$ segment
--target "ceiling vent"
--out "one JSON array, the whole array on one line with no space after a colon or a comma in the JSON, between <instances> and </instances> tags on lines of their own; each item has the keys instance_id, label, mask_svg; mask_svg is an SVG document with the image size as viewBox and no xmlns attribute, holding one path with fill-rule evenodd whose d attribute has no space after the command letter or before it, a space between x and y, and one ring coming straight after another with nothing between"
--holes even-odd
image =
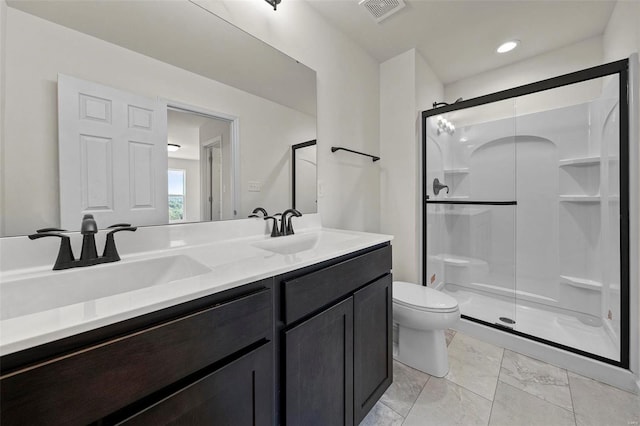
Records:
<instances>
[{"instance_id":1,"label":"ceiling vent","mask_svg":"<svg viewBox=\"0 0 640 426\"><path fill-rule=\"evenodd\" d=\"M401 9L405 7L404 0L360 0L359 5L363 6L371 15L376 22L379 23L383 20L387 18Z\"/></svg>"}]
</instances>

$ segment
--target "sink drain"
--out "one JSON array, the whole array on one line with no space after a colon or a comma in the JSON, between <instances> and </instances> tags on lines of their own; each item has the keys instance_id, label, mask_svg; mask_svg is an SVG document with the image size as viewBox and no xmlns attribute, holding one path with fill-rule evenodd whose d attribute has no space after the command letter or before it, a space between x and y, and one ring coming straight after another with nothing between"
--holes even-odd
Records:
<instances>
[{"instance_id":1,"label":"sink drain","mask_svg":"<svg viewBox=\"0 0 640 426\"><path fill-rule=\"evenodd\" d=\"M511 325L516 323L517 322L512 319L507 317L499 317L499 320L507 324L509 324Z\"/></svg>"}]
</instances>

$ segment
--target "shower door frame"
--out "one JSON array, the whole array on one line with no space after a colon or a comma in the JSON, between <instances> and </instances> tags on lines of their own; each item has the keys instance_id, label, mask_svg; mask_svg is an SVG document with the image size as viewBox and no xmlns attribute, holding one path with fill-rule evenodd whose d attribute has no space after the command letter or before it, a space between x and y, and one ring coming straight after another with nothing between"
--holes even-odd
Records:
<instances>
[{"instance_id":1,"label":"shower door frame","mask_svg":"<svg viewBox=\"0 0 640 426\"><path fill-rule=\"evenodd\" d=\"M427 156L426 152L427 136L426 121L428 117L492 103L561 87L611 75L619 75L619 98L620 112L619 131L620 183L620 297L621 314L620 337L620 361L614 360L529 334L465 315L461 318L509 333L619 367L629 369L630 359L630 278L629 252L630 246L629 236L630 226L629 161L630 157L629 140L629 58L613 62L505 90L458 102L449 105L422 111L422 218L422 285L427 286L427 240L426 236L427 222L427 206L435 200L428 200L427 187ZM458 202L458 204L471 204L472 202ZM484 202L481 204L492 204L492 202Z\"/></svg>"}]
</instances>

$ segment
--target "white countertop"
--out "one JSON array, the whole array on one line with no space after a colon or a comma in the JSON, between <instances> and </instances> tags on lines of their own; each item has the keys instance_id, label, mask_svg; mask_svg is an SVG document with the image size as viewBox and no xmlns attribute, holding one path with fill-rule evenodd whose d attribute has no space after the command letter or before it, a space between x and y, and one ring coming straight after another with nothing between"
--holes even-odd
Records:
<instances>
[{"instance_id":1,"label":"white countertop","mask_svg":"<svg viewBox=\"0 0 640 426\"><path fill-rule=\"evenodd\" d=\"M392 236L351 231L335 230L323 228L311 228L290 236L273 239L265 235L241 237L176 247L123 255L121 262L60 271L51 271L50 266L4 271L0 277L0 300L5 297L5 313L0 321L0 355L8 354L128 319L181 303L318 263L369 247L391 241ZM186 255L190 261L197 261L205 272L195 276L171 281L171 278L160 279L158 283L93 299L89 296L80 296L80 303L64 304L70 290L65 287L49 288L49 294L41 288L18 290L21 280L55 276L57 281L64 284L64 276L80 270L85 274L112 265L138 262ZM281 254L258 247L273 240L284 241L288 242L300 241L310 247L292 254ZM49 298L42 306L57 306L43 311L10 313L11 305L19 306L28 304L10 298L27 298L30 303L34 298L43 297ZM56 301L56 293L61 300Z\"/></svg>"}]
</instances>

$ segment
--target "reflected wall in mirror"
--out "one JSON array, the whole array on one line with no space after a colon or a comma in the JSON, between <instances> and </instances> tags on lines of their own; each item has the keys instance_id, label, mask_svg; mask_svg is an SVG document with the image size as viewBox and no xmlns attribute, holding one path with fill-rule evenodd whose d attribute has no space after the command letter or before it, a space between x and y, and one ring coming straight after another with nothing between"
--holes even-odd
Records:
<instances>
[{"instance_id":1,"label":"reflected wall in mirror","mask_svg":"<svg viewBox=\"0 0 640 426\"><path fill-rule=\"evenodd\" d=\"M317 185L316 181L317 171L317 145L316 140L305 142L291 146L292 156L292 206L302 213L308 213L317 211Z\"/></svg>"},{"instance_id":2,"label":"reflected wall in mirror","mask_svg":"<svg viewBox=\"0 0 640 426\"><path fill-rule=\"evenodd\" d=\"M189 1L96 1L88 2L8 0L2 5L6 20L2 28L5 89L1 95L5 113L3 131L1 236L25 235L38 228L64 226L70 230L79 230L80 220L72 219L63 225L64 184L77 194L89 194L86 186L99 175L103 179L115 179L117 173L108 174L105 166L97 171L80 162L78 170L63 179L68 163L65 151L58 148L61 132L58 75L62 74L155 101L168 124L161 133L162 145L173 143L185 147L167 156L165 148L162 176L152 182L163 190L155 199L125 197L130 210L143 210L164 200L163 219L147 221L134 216L97 220L101 229L118 220L139 225L244 218L258 205L273 213L291 207L292 173L290 150L295 143L316 138L316 77L314 71ZM81 209L73 212L78 219L85 213L107 212L117 208L102 201L117 198L108 189L122 188L123 184L113 180L92 198L87 195ZM153 171L140 166L148 152L138 144L136 161L129 155L119 167L140 179ZM184 171L183 194L174 194L176 186L168 186L168 169ZM92 151L98 165L109 161L107 142L98 151L82 150L82 144L76 144L78 158ZM146 118L129 112L124 113L128 123ZM132 136L126 140L130 153L132 144L143 142ZM193 138L193 142L178 142L182 135ZM101 102L85 104L90 109ZM202 160L210 154L212 163Z\"/></svg>"}]
</instances>

